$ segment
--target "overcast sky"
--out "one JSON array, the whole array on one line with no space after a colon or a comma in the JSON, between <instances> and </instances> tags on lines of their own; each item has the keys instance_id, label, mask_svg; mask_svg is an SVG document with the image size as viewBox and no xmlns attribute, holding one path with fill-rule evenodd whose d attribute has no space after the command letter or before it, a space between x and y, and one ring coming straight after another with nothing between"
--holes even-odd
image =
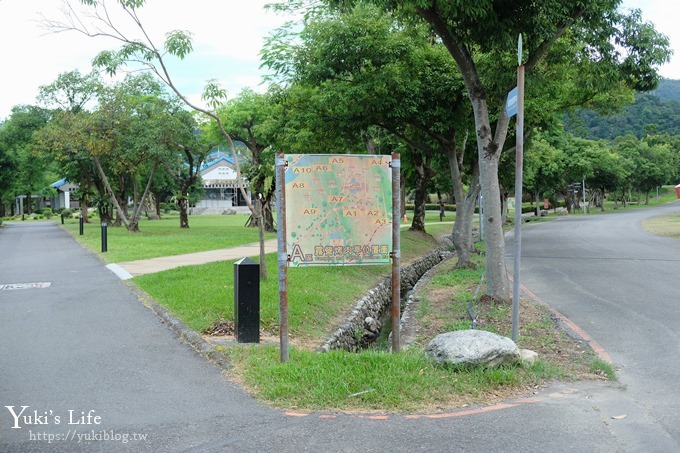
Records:
<instances>
[{"instance_id":1,"label":"overcast sky","mask_svg":"<svg viewBox=\"0 0 680 453\"><path fill-rule=\"evenodd\" d=\"M163 41L165 32L176 29L187 30L193 34L194 52L174 70L176 81L192 100L198 100L207 80L218 79L231 95L236 95L244 86L262 91L259 53L265 36L272 30L285 22L286 18L269 11L265 11L263 7L269 0L147 0L147 5L140 10L140 18L159 44ZM52 83L60 73L77 69L84 75L91 70L90 61L100 50L118 48L115 41L89 38L77 33L48 34L40 25L41 16L53 19L62 19L61 0L0 0L0 39L1 45L0 94L0 121L9 116L12 107L19 104L35 104L39 86ZM671 62L661 69L662 76L680 80L680 28L677 23L680 12L680 3L676 0L623 0L624 7L641 8L644 20L653 22L659 31L669 36L675 53ZM73 5L79 5L79 0L72 0ZM112 7L116 0L108 0Z\"/></svg>"}]
</instances>

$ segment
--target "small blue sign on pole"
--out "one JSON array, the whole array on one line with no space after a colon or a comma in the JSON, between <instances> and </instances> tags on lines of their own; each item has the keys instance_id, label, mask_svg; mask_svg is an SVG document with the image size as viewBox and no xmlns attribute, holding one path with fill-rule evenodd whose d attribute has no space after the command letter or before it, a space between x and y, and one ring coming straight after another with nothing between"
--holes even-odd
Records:
<instances>
[{"instance_id":1,"label":"small blue sign on pole","mask_svg":"<svg viewBox=\"0 0 680 453\"><path fill-rule=\"evenodd\" d=\"M514 87L508 94L506 105L506 111L509 118L511 118L517 114L518 102L518 87Z\"/></svg>"}]
</instances>

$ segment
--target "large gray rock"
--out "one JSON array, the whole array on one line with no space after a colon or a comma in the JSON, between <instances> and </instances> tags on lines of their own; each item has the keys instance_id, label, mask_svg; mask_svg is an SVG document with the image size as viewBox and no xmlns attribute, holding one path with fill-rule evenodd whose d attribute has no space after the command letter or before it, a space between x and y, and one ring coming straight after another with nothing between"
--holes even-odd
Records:
<instances>
[{"instance_id":1,"label":"large gray rock","mask_svg":"<svg viewBox=\"0 0 680 453\"><path fill-rule=\"evenodd\" d=\"M520 353L516 344L510 339L491 332L480 330L462 330L440 334L429 343L425 350L426 355L440 364L466 365L494 367L504 364L516 363L520 358Z\"/></svg>"}]
</instances>

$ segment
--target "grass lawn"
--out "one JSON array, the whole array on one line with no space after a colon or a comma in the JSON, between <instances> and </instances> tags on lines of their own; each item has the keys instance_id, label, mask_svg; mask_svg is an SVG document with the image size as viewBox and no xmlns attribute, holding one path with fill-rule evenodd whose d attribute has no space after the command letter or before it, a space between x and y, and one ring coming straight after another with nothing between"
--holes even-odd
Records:
<instances>
[{"instance_id":1,"label":"grass lawn","mask_svg":"<svg viewBox=\"0 0 680 453\"><path fill-rule=\"evenodd\" d=\"M510 395L502 389L513 389L515 394L555 376L554 372L542 362L537 362L532 368L504 367L496 369L440 367L433 364L419 350L409 349L398 354L372 350L356 353L337 351L322 353L292 348L289 362L280 363L278 348L271 346L233 346L224 351L235 365L239 381L260 398L278 407L299 410L380 411L415 412L447 410L472 404L493 402Z\"/></svg>"},{"instance_id":2,"label":"grass lawn","mask_svg":"<svg viewBox=\"0 0 680 453\"><path fill-rule=\"evenodd\" d=\"M357 298L391 272L390 265L371 266L318 267L290 268L288 272L289 328L291 335L310 340L314 338L319 340L329 333L329 327L342 313L347 311ZM233 261L186 267L136 277L132 280L170 310L192 329L203 331L219 320L234 321ZM261 325L266 331L277 332L279 319L277 265L276 253L266 255L266 263L269 279L260 283L260 305ZM437 243L432 237L408 231L402 231L401 241L402 261L428 253ZM259 256L251 258L259 262Z\"/></svg>"},{"instance_id":3,"label":"grass lawn","mask_svg":"<svg viewBox=\"0 0 680 453\"><path fill-rule=\"evenodd\" d=\"M225 248L258 241L258 229L244 227L248 215L202 215L189 217L190 229L180 229L178 215L168 215L159 220L151 220L141 219L139 233L130 233L123 227L107 227L108 251L100 255L108 262L120 262ZM101 251L101 228L98 217L94 217L91 223L85 224L83 237L79 235L79 219L67 219L64 226L81 244L97 253ZM276 238L275 234L267 234L266 239Z\"/></svg>"},{"instance_id":4,"label":"grass lawn","mask_svg":"<svg viewBox=\"0 0 680 453\"><path fill-rule=\"evenodd\" d=\"M670 215L659 216L647 219L643 223L643 227L648 231L658 235L663 236L680 239L680 214L668 214Z\"/></svg>"}]
</instances>

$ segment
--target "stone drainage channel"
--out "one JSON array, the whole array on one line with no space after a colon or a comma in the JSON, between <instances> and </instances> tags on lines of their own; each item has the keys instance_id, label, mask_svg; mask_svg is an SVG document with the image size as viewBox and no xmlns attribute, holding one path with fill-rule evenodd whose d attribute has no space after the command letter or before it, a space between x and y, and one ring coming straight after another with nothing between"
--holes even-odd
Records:
<instances>
[{"instance_id":1,"label":"stone drainage channel","mask_svg":"<svg viewBox=\"0 0 680 453\"><path fill-rule=\"evenodd\" d=\"M342 349L349 351L358 351L365 348L374 343L379 336L383 327L383 321L387 320L385 328L390 328L389 317L392 297L391 290L391 277L386 277L382 282L370 290L358 300L350 315L344 322L326 341L319 349L323 351ZM455 254L442 246L424 257L401 269L401 285L400 292L402 300L402 314L400 324L400 346L406 346L415 339L415 303L417 299L417 288L424 276L434 270L437 265L451 258Z\"/></svg>"}]
</instances>

